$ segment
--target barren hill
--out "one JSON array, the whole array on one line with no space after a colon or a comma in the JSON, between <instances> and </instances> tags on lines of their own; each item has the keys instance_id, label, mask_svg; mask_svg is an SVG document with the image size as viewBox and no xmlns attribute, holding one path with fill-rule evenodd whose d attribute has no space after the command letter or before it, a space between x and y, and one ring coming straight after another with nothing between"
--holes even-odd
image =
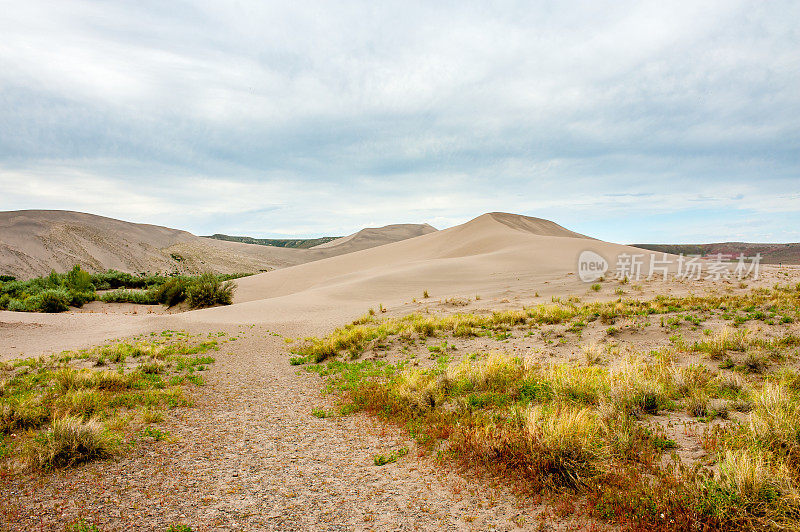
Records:
<instances>
[{"instance_id":1,"label":"barren hill","mask_svg":"<svg viewBox=\"0 0 800 532\"><path fill-rule=\"evenodd\" d=\"M761 253L761 262L771 264L800 264L800 243L758 243L727 242L723 243L695 244L633 244L633 246L644 249L675 254L710 256L721 254L726 257L736 257L742 254L749 258Z\"/></svg>"},{"instance_id":2,"label":"barren hill","mask_svg":"<svg viewBox=\"0 0 800 532\"><path fill-rule=\"evenodd\" d=\"M77 264L90 271L113 269L130 272L167 272L196 273L207 271L221 273L258 272L295 265L349 252L356 248L352 244L320 249L296 249L232 242L196 236L188 232L154 225L133 223L85 213L49 210L0 211L0 274L26 278L48 274L51 270L64 271ZM415 232L410 229L404 232L391 230L385 235L379 234L371 240L357 238L359 249L408 237Z\"/></svg>"}]
</instances>

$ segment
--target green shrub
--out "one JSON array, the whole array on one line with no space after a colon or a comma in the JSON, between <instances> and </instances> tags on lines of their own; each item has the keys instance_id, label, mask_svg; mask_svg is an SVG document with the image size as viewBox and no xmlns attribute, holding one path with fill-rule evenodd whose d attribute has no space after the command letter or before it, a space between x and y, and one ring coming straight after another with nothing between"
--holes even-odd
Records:
<instances>
[{"instance_id":1,"label":"green shrub","mask_svg":"<svg viewBox=\"0 0 800 532\"><path fill-rule=\"evenodd\" d=\"M126 302L142 304L153 304L162 303L170 307L189 299L192 309L231 303L234 285L228 281L250 274L205 274L199 277L184 276L138 275L112 270L104 273L88 274L77 265L70 271L62 275L53 271L48 276L31 279L27 281L18 281L8 276L0 284L0 309L27 312L59 312L68 310L69 306L80 307L87 302L97 299L96 290L117 290L99 297L104 302ZM123 289L134 289L147 290L135 292Z\"/></svg>"},{"instance_id":2,"label":"green shrub","mask_svg":"<svg viewBox=\"0 0 800 532\"><path fill-rule=\"evenodd\" d=\"M134 275L129 273L112 270L108 270L107 272L92 274L92 281L96 288L101 290L123 288L147 288L163 284L169 278L158 275L144 276L146 275Z\"/></svg>"},{"instance_id":3,"label":"green shrub","mask_svg":"<svg viewBox=\"0 0 800 532\"><path fill-rule=\"evenodd\" d=\"M70 298L69 303L70 306L78 307L82 307L85 303L96 300L96 295L94 291L81 292L77 292L69 291L68 293Z\"/></svg>"},{"instance_id":4,"label":"green shrub","mask_svg":"<svg viewBox=\"0 0 800 532\"><path fill-rule=\"evenodd\" d=\"M152 291L139 291L123 289L118 289L104 294L100 298L101 301L109 303L124 303L147 304L157 304L157 302Z\"/></svg>"},{"instance_id":5,"label":"green shrub","mask_svg":"<svg viewBox=\"0 0 800 532\"><path fill-rule=\"evenodd\" d=\"M186 295L191 308L201 308L219 305L228 305L232 303L233 294L235 287L231 281L221 282L214 274L204 274L200 278L189 283L186 289Z\"/></svg>"},{"instance_id":6,"label":"green shrub","mask_svg":"<svg viewBox=\"0 0 800 532\"><path fill-rule=\"evenodd\" d=\"M6 307L7 310L17 312L34 312L23 300L15 299L10 299Z\"/></svg>"},{"instance_id":7,"label":"green shrub","mask_svg":"<svg viewBox=\"0 0 800 532\"><path fill-rule=\"evenodd\" d=\"M171 307L180 303L187 299L186 290L189 280L183 277L176 277L169 280L152 290L152 296L155 301Z\"/></svg>"},{"instance_id":8,"label":"green shrub","mask_svg":"<svg viewBox=\"0 0 800 532\"><path fill-rule=\"evenodd\" d=\"M89 274L81 270L79 266L75 266L71 271L65 274L59 274L54 271L47 276L24 281L12 281L0 283L0 308L7 308L8 310L33 312L37 311L46 312L59 312L67 310L71 306L81 307L84 303L95 299L95 289Z\"/></svg>"},{"instance_id":9,"label":"green shrub","mask_svg":"<svg viewBox=\"0 0 800 532\"><path fill-rule=\"evenodd\" d=\"M90 274L84 271L82 271L79 265L75 265L72 270L65 275L64 284L70 291L81 293L94 292L94 286L92 283L92 278Z\"/></svg>"},{"instance_id":10,"label":"green shrub","mask_svg":"<svg viewBox=\"0 0 800 532\"><path fill-rule=\"evenodd\" d=\"M64 289L47 289L34 296L29 297L25 302L26 306L33 311L52 313L62 312L68 310L71 299L70 293Z\"/></svg>"}]
</instances>

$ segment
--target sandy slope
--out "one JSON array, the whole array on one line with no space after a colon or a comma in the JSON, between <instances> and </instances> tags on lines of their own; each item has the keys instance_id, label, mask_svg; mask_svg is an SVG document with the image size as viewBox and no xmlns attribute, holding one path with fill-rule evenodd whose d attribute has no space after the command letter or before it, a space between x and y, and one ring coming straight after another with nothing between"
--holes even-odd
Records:
<instances>
[{"instance_id":1,"label":"sandy slope","mask_svg":"<svg viewBox=\"0 0 800 532\"><path fill-rule=\"evenodd\" d=\"M48 274L51 270L65 271L78 264L90 271L113 269L131 272L178 272L195 273L210 271L221 273L259 272L303 263L416 236L435 229L427 225L408 225L366 230L347 237L339 244L320 249L297 249L263 246L199 237L185 231L147 224L137 224L89 214L66 211L29 210L0 212L0 273L25 278Z\"/></svg>"},{"instance_id":2,"label":"sandy slope","mask_svg":"<svg viewBox=\"0 0 800 532\"><path fill-rule=\"evenodd\" d=\"M342 254L379 246L435 232L437 230L428 224L395 224L376 228L365 228L351 235L336 239L326 243L315 246L311 249L317 250L328 249L335 249Z\"/></svg>"},{"instance_id":3,"label":"sandy slope","mask_svg":"<svg viewBox=\"0 0 800 532\"><path fill-rule=\"evenodd\" d=\"M590 249L603 256L613 266L619 253L649 253L640 250L588 238L545 220L501 213L488 213L462 225L399 242L267 273L239 280L235 305L185 314L186 320L228 323L253 322L293 322L325 319L328 315L350 319L379 304L393 306L421 296L426 289L432 297L488 295L520 290L550 292L548 284L556 279L562 279L577 291L586 287L574 274L580 252Z\"/></svg>"}]
</instances>

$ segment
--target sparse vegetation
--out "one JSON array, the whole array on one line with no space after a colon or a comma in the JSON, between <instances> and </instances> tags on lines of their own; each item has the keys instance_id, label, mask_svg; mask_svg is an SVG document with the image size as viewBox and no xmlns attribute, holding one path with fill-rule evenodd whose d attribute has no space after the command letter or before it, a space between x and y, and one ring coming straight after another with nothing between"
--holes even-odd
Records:
<instances>
[{"instance_id":1,"label":"sparse vegetation","mask_svg":"<svg viewBox=\"0 0 800 532\"><path fill-rule=\"evenodd\" d=\"M123 440L130 437L131 414L138 411L140 422L148 426L141 433L152 436L165 433L149 425L164 420L164 410L189 404L182 387L187 382L201 384L196 374L215 360L202 353L219 348L215 340L193 343L182 337L174 341L170 333L157 341L130 343L118 343L78 352L66 352L46 358L18 360L0 365L0 442L5 443L11 435L15 435L13 446L0 453L0 464L11 469L19 465L32 469L46 469L66 467L111 456L118 451ZM95 368L78 367L92 361Z\"/></svg>"},{"instance_id":2,"label":"sparse vegetation","mask_svg":"<svg viewBox=\"0 0 800 532\"><path fill-rule=\"evenodd\" d=\"M612 301L588 303L558 301L517 310L497 312L490 314L456 314L452 315L414 314L399 318L379 320L372 314L365 315L354 323L338 330L324 339L308 338L295 350L295 354L317 363L346 351L353 356L358 356L370 342L384 342L391 336L409 336L430 337L442 333L450 333L460 336L495 333L517 325L552 325L566 323L578 324L579 329L594 321L611 325L622 319L660 314L666 315L691 311L701 314L715 314L735 322L736 317L752 313L757 306L773 309L769 312L797 315L800 304L800 291L793 287L777 287L771 290L755 290L748 294L725 296L690 296L682 298L661 296L649 301L622 298ZM712 358L720 357L723 350L739 348L742 340L748 333L720 332L725 338L713 338L694 347L696 351L707 351ZM689 322L697 326L703 321L699 317L671 316L664 321L664 326ZM607 328L608 335L615 335L621 331L616 326Z\"/></svg>"},{"instance_id":3,"label":"sparse vegetation","mask_svg":"<svg viewBox=\"0 0 800 532\"><path fill-rule=\"evenodd\" d=\"M404 456L408 454L408 448L400 448L397 452L393 452L387 455L382 454L374 456L373 461L374 465L379 466L379 467L387 464L396 462L399 458Z\"/></svg>"},{"instance_id":4,"label":"sparse vegetation","mask_svg":"<svg viewBox=\"0 0 800 532\"><path fill-rule=\"evenodd\" d=\"M332 236L309 239L262 239L245 236L233 236L222 234L214 234L205 238L211 238L228 241L268 246L291 248L306 249L333 241L341 237Z\"/></svg>"},{"instance_id":5,"label":"sparse vegetation","mask_svg":"<svg viewBox=\"0 0 800 532\"><path fill-rule=\"evenodd\" d=\"M230 304L235 286L229 281L250 274L223 275L205 274L198 276L135 275L111 270L105 273L89 274L76 265L72 270L64 274L59 274L54 271L48 276L24 281L18 281L7 276L5 280L0 280L0 309L27 312L63 312L72 307L81 307L86 303L97 299L110 303L164 304L171 306L187 300L190 308L200 308L209 306ZM97 290L114 290L98 295Z\"/></svg>"},{"instance_id":6,"label":"sparse vegetation","mask_svg":"<svg viewBox=\"0 0 800 532\"><path fill-rule=\"evenodd\" d=\"M299 357L313 363L306 368L324 377L329 391L338 395L341 415L362 410L404 427L421 448L445 463L457 463L514 479L524 490L585 494L587 515L613 521L632 529L683 530L798 529L800 517L800 378L793 369L769 373L776 362L796 357L800 339L786 328L800 308L800 286L777 287L738 294L654 298L651 302L626 299L593 303L555 299L552 304L488 314L414 314L400 318L382 319L368 315L322 339L306 339L296 350ZM472 353L451 364L449 340L483 336L499 341L540 331L545 343L553 326L562 331L605 330L607 338L628 330L636 319L648 326L652 314L661 314L664 347L647 352L628 350L623 358L610 338L584 348L586 364L537 362L503 353ZM682 445L650 419L662 413L707 427L696 436L707 454L698 461L684 463L676 452ZM421 367L414 355L392 363L378 358L355 360L367 349L395 344L408 347L418 342L432 354L428 367ZM756 319L776 328L766 335L741 324ZM701 324L713 318L729 325L701 332ZM375 465L390 463L392 455L377 455ZM677 329L695 332L696 341ZM439 337L433 346L424 340Z\"/></svg>"}]
</instances>

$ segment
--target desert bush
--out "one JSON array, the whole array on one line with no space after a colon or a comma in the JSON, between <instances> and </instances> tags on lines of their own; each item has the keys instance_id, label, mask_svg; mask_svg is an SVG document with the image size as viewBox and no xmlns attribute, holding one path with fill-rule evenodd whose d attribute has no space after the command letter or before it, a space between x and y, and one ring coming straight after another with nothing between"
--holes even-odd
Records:
<instances>
[{"instance_id":1,"label":"desert bush","mask_svg":"<svg viewBox=\"0 0 800 532\"><path fill-rule=\"evenodd\" d=\"M212 274L205 274L196 279L191 281L186 287L185 292L190 308L201 308L219 305L228 305L232 303L233 294L235 289L235 285L229 281L222 282L218 277Z\"/></svg>"},{"instance_id":2,"label":"desert bush","mask_svg":"<svg viewBox=\"0 0 800 532\"><path fill-rule=\"evenodd\" d=\"M134 275L126 272L122 272L114 270L109 270L106 272L92 274L91 278L92 282L98 290L125 288L132 289L141 289L150 287L160 285L167 281L168 277L157 275Z\"/></svg>"},{"instance_id":3,"label":"desert bush","mask_svg":"<svg viewBox=\"0 0 800 532\"><path fill-rule=\"evenodd\" d=\"M222 304L230 304L234 286L227 281L251 274L227 274L221 275L205 274L199 277L183 276L138 275L112 270L102 273L89 274L76 265L72 270L64 274L52 272L47 276L24 281L10 280L0 283L0 309L27 312L62 312L73 306L78 307L97 298L96 290L116 289L116 291L103 295L100 299L106 302L129 302L143 304L163 303L169 306L173 306L192 297L192 308ZM141 292L129 291L133 289L147 289Z\"/></svg>"},{"instance_id":4,"label":"desert bush","mask_svg":"<svg viewBox=\"0 0 800 532\"><path fill-rule=\"evenodd\" d=\"M158 304L153 292L149 291L142 291L123 289L119 289L103 294L100 298L101 301L109 303L130 303L151 305L154 304Z\"/></svg>"},{"instance_id":5,"label":"desert bush","mask_svg":"<svg viewBox=\"0 0 800 532\"><path fill-rule=\"evenodd\" d=\"M79 266L75 266L68 274L59 274L53 271L50 275L25 281L15 281L4 283L0 287L0 307L13 311L34 312L61 312L67 310L70 305L79 307L95 298L94 287L91 282L89 274L81 270Z\"/></svg>"},{"instance_id":6,"label":"desert bush","mask_svg":"<svg viewBox=\"0 0 800 532\"><path fill-rule=\"evenodd\" d=\"M63 288L57 289L47 289L35 295L28 298L24 301L25 308L30 311L34 311L52 313L62 312L68 310L71 299L71 294Z\"/></svg>"},{"instance_id":7,"label":"desert bush","mask_svg":"<svg viewBox=\"0 0 800 532\"><path fill-rule=\"evenodd\" d=\"M186 300L186 289L189 283L189 279L182 277L176 277L168 280L156 288L152 289L151 293L154 300L171 307L180 303Z\"/></svg>"},{"instance_id":8,"label":"desert bush","mask_svg":"<svg viewBox=\"0 0 800 532\"><path fill-rule=\"evenodd\" d=\"M63 283L66 288L74 292L94 292L95 288L92 282L92 278L90 274L82 270L79 265L75 265L71 271L65 274Z\"/></svg>"}]
</instances>

